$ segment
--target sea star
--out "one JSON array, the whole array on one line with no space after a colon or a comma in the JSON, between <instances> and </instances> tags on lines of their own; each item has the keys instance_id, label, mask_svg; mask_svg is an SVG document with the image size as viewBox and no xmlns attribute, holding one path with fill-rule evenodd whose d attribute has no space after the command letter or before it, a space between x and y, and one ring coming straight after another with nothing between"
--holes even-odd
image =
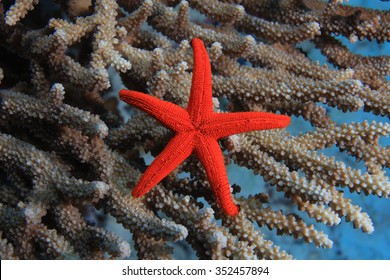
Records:
<instances>
[{"instance_id":1,"label":"sea star","mask_svg":"<svg viewBox=\"0 0 390 280\"><path fill-rule=\"evenodd\" d=\"M200 39L194 38L191 43L193 49L194 63L191 90L187 109L140 92L125 90L121 90L119 94L121 100L146 112L151 115L175 133L173 137L164 149L149 166L132 192L133 197L141 197L157 184L182 162L194 152L204 167L218 204L227 215L238 215L239 207L233 202L223 157L219 144L218 139L234 134L255 130L261 130L287 127L290 122L290 117L264 112L250 112L218 113L213 111L212 94L212 78L210 62L204 44Z\"/></svg>"}]
</instances>

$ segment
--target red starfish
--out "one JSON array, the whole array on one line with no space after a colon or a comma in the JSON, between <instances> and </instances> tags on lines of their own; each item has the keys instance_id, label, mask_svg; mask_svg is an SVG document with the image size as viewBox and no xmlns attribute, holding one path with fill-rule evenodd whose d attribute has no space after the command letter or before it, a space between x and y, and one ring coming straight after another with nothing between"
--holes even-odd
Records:
<instances>
[{"instance_id":1,"label":"red starfish","mask_svg":"<svg viewBox=\"0 0 390 280\"><path fill-rule=\"evenodd\" d=\"M121 100L150 114L175 133L174 137L170 140L165 149L161 152L147 169L132 192L133 197L141 197L157 184L171 172L194 151L204 167L218 204L227 215L237 215L240 209L234 204L231 194L222 152L217 140L230 135L255 130L261 130L287 127L291 119L287 116L261 112L217 113L213 111L212 94L212 83L211 68L207 53L203 43L200 39L195 38L191 42L194 54L194 64L191 91L187 111L177 105L136 91L123 90L119 93Z\"/></svg>"}]
</instances>

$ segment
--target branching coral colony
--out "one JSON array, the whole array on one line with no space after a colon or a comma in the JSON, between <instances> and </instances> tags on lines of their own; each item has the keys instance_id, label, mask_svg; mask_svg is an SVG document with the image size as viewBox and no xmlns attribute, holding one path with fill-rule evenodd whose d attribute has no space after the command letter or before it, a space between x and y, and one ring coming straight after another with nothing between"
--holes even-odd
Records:
<instances>
[{"instance_id":1,"label":"branching coral colony","mask_svg":"<svg viewBox=\"0 0 390 280\"><path fill-rule=\"evenodd\" d=\"M59 1L18 0L0 2L0 252L2 259L80 258L84 259L123 258L130 256L130 245L99 223L91 223L87 212L96 209L110 214L132 234L138 259L171 259L173 249L169 244L181 240L190 244L200 259L289 259L293 257L265 238L262 232L265 226L281 235L290 235L321 247L331 248L332 242L325 233L316 229L317 222L336 227L342 218L370 234L374 228L370 216L343 194L357 192L385 199L389 196L390 184L385 171L390 165L389 147L380 145L379 140L390 133L390 122L336 123L321 104L347 111L363 111L388 118L390 114L390 84L384 77L390 73L390 56L364 57L350 52L334 35L341 35L352 41L367 39L383 43L390 39L390 12L345 6L342 1L270 0L201 0L181 1L133 0ZM263 176L270 186L244 197L237 186L232 187L233 201L241 207L237 216L225 215L216 202L204 170L196 158L191 157L142 198L133 198L130 194L146 167L141 154L142 150L158 155L172 137L172 133L148 115L137 111L125 124L117 110L118 98L106 97L111 87L108 68L118 71L126 88L143 92L184 107L189 100L193 63L190 41L197 36L204 42L211 61L214 111L261 111L301 117L313 126L310 131L294 136L284 129L257 131L230 136L220 141L227 162L233 162ZM310 40L337 69L331 69L313 62L296 45ZM340 152L364 163L363 171L325 154L323 149L336 146ZM273 204L270 195L274 189L286 195L290 213Z\"/></svg>"}]
</instances>

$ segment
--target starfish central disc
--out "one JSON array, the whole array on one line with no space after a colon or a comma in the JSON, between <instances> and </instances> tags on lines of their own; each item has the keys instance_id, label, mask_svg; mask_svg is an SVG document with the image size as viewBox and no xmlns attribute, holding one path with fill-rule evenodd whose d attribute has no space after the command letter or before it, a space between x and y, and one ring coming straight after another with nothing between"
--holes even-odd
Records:
<instances>
[{"instance_id":1,"label":"starfish central disc","mask_svg":"<svg viewBox=\"0 0 390 280\"><path fill-rule=\"evenodd\" d=\"M194 63L191 90L187 110L174 104L143 93L123 89L119 93L121 100L150 114L168 128L175 133L173 137L164 149L149 166L132 192L133 197L141 197L157 184L194 152L204 167L215 197L218 204L227 215L238 215L239 207L235 205L231 194L222 152L218 143L218 139L231 135L251 131L288 127L291 119L287 116L263 112L217 113L213 111L212 94L212 78L210 62L203 42L196 38L191 41L194 55Z\"/></svg>"}]
</instances>

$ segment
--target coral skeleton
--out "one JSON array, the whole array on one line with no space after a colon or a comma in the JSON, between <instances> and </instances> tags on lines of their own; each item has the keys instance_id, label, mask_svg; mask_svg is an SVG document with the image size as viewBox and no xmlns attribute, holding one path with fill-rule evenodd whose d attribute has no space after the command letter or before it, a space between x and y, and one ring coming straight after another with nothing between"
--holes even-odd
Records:
<instances>
[{"instance_id":1,"label":"coral skeleton","mask_svg":"<svg viewBox=\"0 0 390 280\"><path fill-rule=\"evenodd\" d=\"M390 55L365 56L351 52L344 39L355 45L364 39L381 44L390 41L390 12L350 6L345 1L299 0L81 0L18 0L0 2L0 259L174 259L176 246L187 246L198 259L291 259L295 257L269 236L269 232L314 244L321 251L334 245L325 231L346 222L368 234L374 231L374 224L363 206L355 203L353 197L360 195L386 200L390 193L390 182L387 174L390 166L390 148L384 141L390 132L390 83L386 78L390 73ZM211 66L213 111L218 113L257 112L288 115L292 118L289 128L254 131L231 135L218 141L226 165L235 165L247 169L265 181L265 185L231 184L230 196L239 209L235 216L225 213L214 195L205 170L196 158L191 156L141 198L133 197L131 193L148 166L145 152L157 157L174 134L149 115L123 103L117 94L121 88L142 92L186 109L190 96L194 62L190 43L196 37L204 42ZM313 62L303 44L321 52L329 64ZM365 116L379 116L383 121L349 120L350 112L364 112ZM118 227L127 232L132 239L121 236ZM298 123L310 126L301 131ZM331 148L337 156L327 153Z\"/></svg>"}]
</instances>

